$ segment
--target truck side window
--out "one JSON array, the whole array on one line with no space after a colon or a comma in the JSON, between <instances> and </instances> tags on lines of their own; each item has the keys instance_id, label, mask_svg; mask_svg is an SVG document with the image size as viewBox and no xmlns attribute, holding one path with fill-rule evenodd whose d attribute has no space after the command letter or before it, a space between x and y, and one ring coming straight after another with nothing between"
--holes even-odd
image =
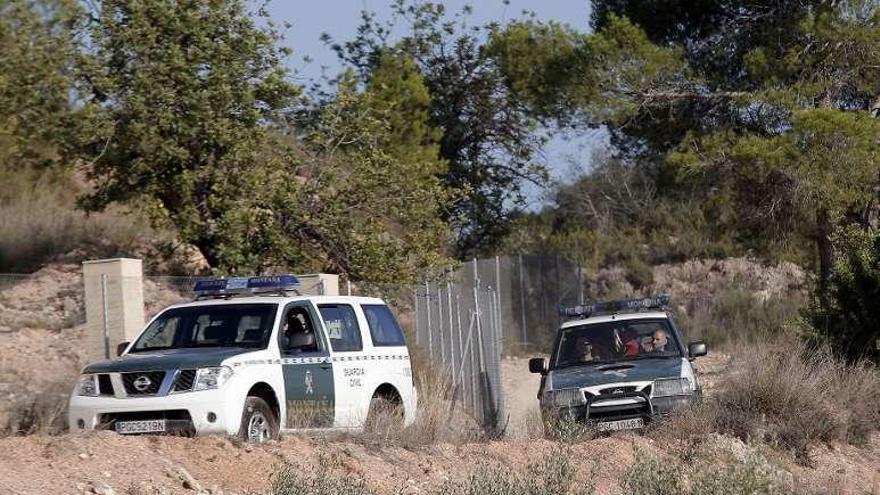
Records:
<instances>
[{"instance_id":1,"label":"truck side window","mask_svg":"<svg viewBox=\"0 0 880 495\"><path fill-rule=\"evenodd\" d=\"M348 305L338 304L320 305L319 310L324 321L327 332L333 351L358 351L362 350L362 342L360 330L355 313L352 307Z\"/></svg>"},{"instance_id":2,"label":"truck side window","mask_svg":"<svg viewBox=\"0 0 880 495\"><path fill-rule=\"evenodd\" d=\"M389 308L385 305L362 305L369 327L372 340L374 346L401 346L405 345L404 335L400 327Z\"/></svg>"}]
</instances>

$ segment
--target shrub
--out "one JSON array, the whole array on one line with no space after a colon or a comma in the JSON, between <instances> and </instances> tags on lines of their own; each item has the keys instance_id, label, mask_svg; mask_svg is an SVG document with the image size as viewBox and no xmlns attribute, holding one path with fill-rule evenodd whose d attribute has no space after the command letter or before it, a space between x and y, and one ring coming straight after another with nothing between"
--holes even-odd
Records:
<instances>
[{"instance_id":1,"label":"shrub","mask_svg":"<svg viewBox=\"0 0 880 495\"><path fill-rule=\"evenodd\" d=\"M780 297L762 298L755 290L727 289L708 297L687 301L687 311L681 314L679 322L690 338L705 340L710 346L740 341L749 342L763 342L773 338L783 332L787 323L797 318L805 303L805 297L798 293Z\"/></svg>"},{"instance_id":2,"label":"shrub","mask_svg":"<svg viewBox=\"0 0 880 495\"><path fill-rule=\"evenodd\" d=\"M368 489L363 481L352 477L335 477L324 469L318 469L311 473L306 474L296 467L290 464L284 464L276 471L271 480L271 495L366 495L374 493L372 490Z\"/></svg>"},{"instance_id":3,"label":"shrub","mask_svg":"<svg viewBox=\"0 0 880 495\"><path fill-rule=\"evenodd\" d=\"M575 483L576 472L571 460L571 453L564 449L556 449L547 454L543 462L532 464L523 472L513 472L508 468L497 467L493 468L481 467L462 480L446 482L435 492L439 495L562 495L569 494L586 495L594 493L594 487L591 481L593 477L589 476L586 484Z\"/></svg>"},{"instance_id":4,"label":"shrub","mask_svg":"<svg viewBox=\"0 0 880 495\"><path fill-rule=\"evenodd\" d=\"M828 345L851 360L871 358L880 363L880 234L871 234L857 228L849 228L836 233L834 241L839 251L843 253L835 264L834 274L830 281L827 295L818 294L817 301L809 312L812 328L806 334L809 341Z\"/></svg>"},{"instance_id":5,"label":"shrub","mask_svg":"<svg viewBox=\"0 0 880 495\"><path fill-rule=\"evenodd\" d=\"M743 439L758 438L794 452L799 461L808 462L808 448L812 442L836 440L857 444L864 443L880 421L880 375L874 366L864 363L848 364L834 356L828 349L809 349L795 336L788 334L768 342L766 346L740 346L731 365L735 370L727 379L717 398L716 428L723 433L729 433Z\"/></svg>"},{"instance_id":6,"label":"shrub","mask_svg":"<svg viewBox=\"0 0 880 495\"><path fill-rule=\"evenodd\" d=\"M483 433L466 413L461 398L443 374L420 371L416 377L415 383L418 393L418 403L415 421L403 429L400 422L390 417L398 413L394 409L384 408L378 412L380 418L375 418L365 430L353 438L370 446L380 446L395 445L407 448L415 448L440 442L458 444L484 438Z\"/></svg>"},{"instance_id":7,"label":"shrub","mask_svg":"<svg viewBox=\"0 0 880 495\"><path fill-rule=\"evenodd\" d=\"M72 179L53 173L37 174L29 170L15 171L0 168L0 180L3 184L0 194L0 240L0 271L25 272L33 271L48 260L76 251L79 257L94 256L111 256L128 253L145 245L144 236L150 232L140 217L113 211L97 214L87 215L75 208L75 195L79 189Z\"/></svg>"},{"instance_id":8,"label":"shrub","mask_svg":"<svg viewBox=\"0 0 880 495\"><path fill-rule=\"evenodd\" d=\"M743 458L725 454L724 459L717 459L712 455L704 455L695 462L683 463L673 458L660 458L637 454L635 463L620 476L619 483L622 495L737 495L741 494L760 495L783 495L789 493L773 466L762 456L750 450Z\"/></svg>"},{"instance_id":9,"label":"shrub","mask_svg":"<svg viewBox=\"0 0 880 495\"><path fill-rule=\"evenodd\" d=\"M14 395L0 407L0 436L40 434L59 434L67 429L67 411L69 399L69 395L73 385L65 379L60 379L54 382L38 384L35 388L38 392L23 391Z\"/></svg>"}]
</instances>

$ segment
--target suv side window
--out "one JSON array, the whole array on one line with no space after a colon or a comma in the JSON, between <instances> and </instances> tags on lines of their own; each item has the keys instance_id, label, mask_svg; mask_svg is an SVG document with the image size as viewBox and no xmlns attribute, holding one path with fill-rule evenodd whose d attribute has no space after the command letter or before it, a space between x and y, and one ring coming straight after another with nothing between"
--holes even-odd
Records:
<instances>
[{"instance_id":1,"label":"suv side window","mask_svg":"<svg viewBox=\"0 0 880 495\"><path fill-rule=\"evenodd\" d=\"M327 304L323 305L319 305L319 311L323 319L329 340L333 351L362 351L362 342L360 329L358 324L356 314L352 306L343 304Z\"/></svg>"},{"instance_id":2,"label":"suv side window","mask_svg":"<svg viewBox=\"0 0 880 495\"><path fill-rule=\"evenodd\" d=\"M283 317L279 334L280 346L281 352L285 354L290 354L313 353L322 351L325 346L319 328L316 324L317 320L313 310L307 305L295 303L286 307ZM294 340L296 334L312 334L314 337L314 342L311 346L292 349L285 345Z\"/></svg>"},{"instance_id":3,"label":"suv side window","mask_svg":"<svg viewBox=\"0 0 880 495\"><path fill-rule=\"evenodd\" d=\"M403 333L400 327L389 308L385 305L362 305L369 327L372 340L374 346L401 346L405 345L405 341Z\"/></svg>"}]
</instances>

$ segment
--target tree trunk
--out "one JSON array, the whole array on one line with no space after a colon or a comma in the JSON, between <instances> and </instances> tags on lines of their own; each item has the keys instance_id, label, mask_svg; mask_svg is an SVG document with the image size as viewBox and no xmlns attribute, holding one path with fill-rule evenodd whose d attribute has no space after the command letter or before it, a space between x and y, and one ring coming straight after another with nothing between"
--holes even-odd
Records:
<instances>
[{"instance_id":1,"label":"tree trunk","mask_svg":"<svg viewBox=\"0 0 880 495\"><path fill-rule=\"evenodd\" d=\"M220 264L220 258L217 252L215 243L213 239L207 236L199 238L194 244L197 249L199 250L211 269L217 268Z\"/></svg>"},{"instance_id":2,"label":"tree trunk","mask_svg":"<svg viewBox=\"0 0 880 495\"><path fill-rule=\"evenodd\" d=\"M827 211L821 208L817 215L817 224L816 239L819 257L819 299L822 306L827 307L830 300L829 289L830 291L830 280L833 273L833 246L831 240L831 226Z\"/></svg>"}]
</instances>

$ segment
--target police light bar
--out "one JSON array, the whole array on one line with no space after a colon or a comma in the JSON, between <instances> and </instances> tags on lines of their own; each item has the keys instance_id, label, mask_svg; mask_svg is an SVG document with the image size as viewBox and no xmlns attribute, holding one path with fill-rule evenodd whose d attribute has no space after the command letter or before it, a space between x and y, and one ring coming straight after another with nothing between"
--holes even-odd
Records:
<instances>
[{"instance_id":1,"label":"police light bar","mask_svg":"<svg viewBox=\"0 0 880 495\"><path fill-rule=\"evenodd\" d=\"M572 307L559 307L559 313L561 318L586 317L594 314L603 313L614 313L624 311L636 311L646 309L661 309L667 307L670 299L667 295L660 295L653 297L619 300L595 303L588 305L580 305Z\"/></svg>"},{"instance_id":2,"label":"police light bar","mask_svg":"<svg viewBox=\"0 0 880 495\"><path fill-rule=\"evenodd\" d=\"M249 277L235 277L223 279L210 279L197 281L193 288L193 292L199 297L216 296L227 296L263 292L281 292L295 290L300 284L296 276L284 275Z\"/></svg>"}]
</instances>

